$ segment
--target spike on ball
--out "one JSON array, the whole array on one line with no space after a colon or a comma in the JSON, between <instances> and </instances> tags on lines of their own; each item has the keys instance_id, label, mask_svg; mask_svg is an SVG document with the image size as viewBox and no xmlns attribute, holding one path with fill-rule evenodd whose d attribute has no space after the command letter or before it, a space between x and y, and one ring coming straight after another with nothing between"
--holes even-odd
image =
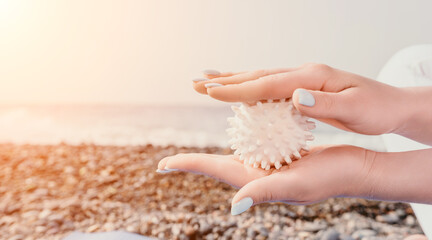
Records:
<instances>
[{"instance_id":1,"label":"spike on ball","mask_svg":"<svg viewBox=\"0 0 432 240\"><path fill-rule=\"evenodd\" d=\"M255 167L260 167L266 170L273 168L279 169L284 165L291 163L293 159L297 159L301 157L300 152L302 149L308 151L309 149L305 142L313 140L313 136L310 130L314 128L315 124L309 121L307 117L300 114L298 110L293 107L292 100L281 99L279 100L268 100L266 103L258 102L254 105L243 103L232 108L236 115L228 120L231 127L227 132L231 139L229 142L241 161L248 165Z\"/></svg>"}]
</instances>

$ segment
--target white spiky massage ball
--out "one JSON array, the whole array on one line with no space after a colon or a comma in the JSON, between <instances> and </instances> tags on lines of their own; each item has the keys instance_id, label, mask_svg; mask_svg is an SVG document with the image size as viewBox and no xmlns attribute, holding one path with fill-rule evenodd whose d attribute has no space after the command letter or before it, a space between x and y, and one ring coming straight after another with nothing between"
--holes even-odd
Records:
<instances>
[{"instance_id":1,"label":"white spiky massage ball","mask_svg":"<svg viewBox=\"0 0 432 240\"><path fill-rule=\"evenodd\" d=\"M266 103L258 102L252 106L244 102L239 106L231 106L236 115L227 119L232 128L226 129L230 139L231 147L239 157L243 162L256 168L259 167L268 170L272 167L279 169L282 165L291 163L293 159L301 159L300 150L309 150L306 142L315 139L309 130L314 128L315 124L302 115L293 105L291 100L282 99L277 101L268 100Z\"/></svg>"}]
</instances>

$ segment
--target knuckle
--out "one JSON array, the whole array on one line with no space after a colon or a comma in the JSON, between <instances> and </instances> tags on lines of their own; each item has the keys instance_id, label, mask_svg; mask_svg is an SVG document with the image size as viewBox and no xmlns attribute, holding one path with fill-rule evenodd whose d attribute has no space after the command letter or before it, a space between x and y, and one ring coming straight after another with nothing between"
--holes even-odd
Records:
<instances>
[{"instance_id":1,"label":"knuckle","mask_svg":"<svg viewBox=\"0 0 432 240\"><path fill-rule=\"evenodd\" d=\"M309 65L309 68L314 71L316 71L322 73L326 73L330 72L332 68L329 66L325 64L321 64L316 63Z\"/></svg>"},{"instance_id":2,"label":"knuckle","mask_svg":"<svg viewBox=\"0 0 432 240\"><path fill-rule=\"evenodd\" d=\"M316 63L310 62L302 65L301 68L311 71L323 73L327 73L332 71L330 70L334 69L328 65L320 63Z\"/></svg>"}]
</instances>

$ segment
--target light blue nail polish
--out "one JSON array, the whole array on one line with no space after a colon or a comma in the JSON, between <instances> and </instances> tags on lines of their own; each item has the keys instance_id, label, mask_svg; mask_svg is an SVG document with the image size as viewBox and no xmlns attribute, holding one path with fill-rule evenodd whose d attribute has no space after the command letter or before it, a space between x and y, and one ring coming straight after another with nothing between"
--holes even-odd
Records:
<instances>
[{"instance_id":1,"label":"light blue nail polish","mask_svg":"<svg viewBox=\"0 0 432 240\"><path fill-rule=\"evenodd\" d=\"M219 71L210 69L206 69L208 70L204 70L203 73L207 75L215 76L219 76L221 73Z\"/></svg>"},{"instance_id":2,"label":"light blue nail polish","mask_svg":"<svg viewBox=\"0 0 432 240\"><path fill-rule=\"evenodd\" d=\"M238 202L232 205L231 210L231 214L234 215L238 215L244 212L250 208L253 204L253 199L249 197L245 197L247 198L244 198Z\"/></svg>"},{"instance_id":3,"label":"light blue nail polish","mask_svg":"<svg viewBox=\"0 0 432 240\"><path fill-rule=\"evenodd\" d=\"M178 171L178 169L174 169L166 168L162 170L158 169L155 171L158 173L168 173L176 171Z\"/></svg>"},{"instance_id":4,"label":"light blue nail polish","mask_svg":"<svg viewBox=\"0 0 432 240\"><path fill-rule=\"evenodd\" d=\"M208 83L204 85L206 86L204 87L208 88L219 87L224 85L217 83Z\"/></svg>"},{"instance_id":5,"label":"light blue nail polish","mask_svg":"<svg viewBox=\"0 0 432 240\"><path fill-rule=\"evenodd\" d=\"M300 89L296 90L298 94L299 98L298 100L301 105L307 106L311 107L315 105L315 99L311 93L304 89Z\"/></svg>"},{"instance_id":6,"label":"light blue nail polish","mask_svg":"<svg viewBox=\"0 0 432 240\"><path fill-rule=\"evenodd\" d=\"M197 79L193 79L192 81L197 83L198 82L207 81L210 79L204 78L195 78Z\"/></svg>"}]
</instances>

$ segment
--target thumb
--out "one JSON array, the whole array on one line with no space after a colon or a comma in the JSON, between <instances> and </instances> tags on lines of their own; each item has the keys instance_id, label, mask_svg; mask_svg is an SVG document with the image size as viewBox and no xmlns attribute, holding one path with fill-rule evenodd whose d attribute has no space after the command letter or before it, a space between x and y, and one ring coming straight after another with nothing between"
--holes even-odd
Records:
<instances>
[{"instance_id":1,"label":"thumb","mask_svg":"<svg viewBox=\"0 0 432 240\"><path fill-rule=\"evenodd\" d=\"M243 186L236 194L233 198L232 202L231 213L233 215L237 215L242 213L249 209L251 206L266 202L278 201L279 200L289 199L289 197L285 196L288 192L294 193L294 189L290 189L289 182L296 182L293 180L289 180L290 176L287 174L282 174L281 173L272 174L268 176L254 180Z\"/></svg>"},{"instance_id":2,"label":"thumb","mask_svg":"<svg viewBox=\"0 0 432 240\"><path fill-rule=\"evenodd\" d=\"M346 99L342 99L341 94L337 93L329 92L315 91L303 89L296 89L293 94L292 99L295 106L301 113L305 115L313 118L332 119L340 119L347 114Z\"/></svg>"}]
</instances>

